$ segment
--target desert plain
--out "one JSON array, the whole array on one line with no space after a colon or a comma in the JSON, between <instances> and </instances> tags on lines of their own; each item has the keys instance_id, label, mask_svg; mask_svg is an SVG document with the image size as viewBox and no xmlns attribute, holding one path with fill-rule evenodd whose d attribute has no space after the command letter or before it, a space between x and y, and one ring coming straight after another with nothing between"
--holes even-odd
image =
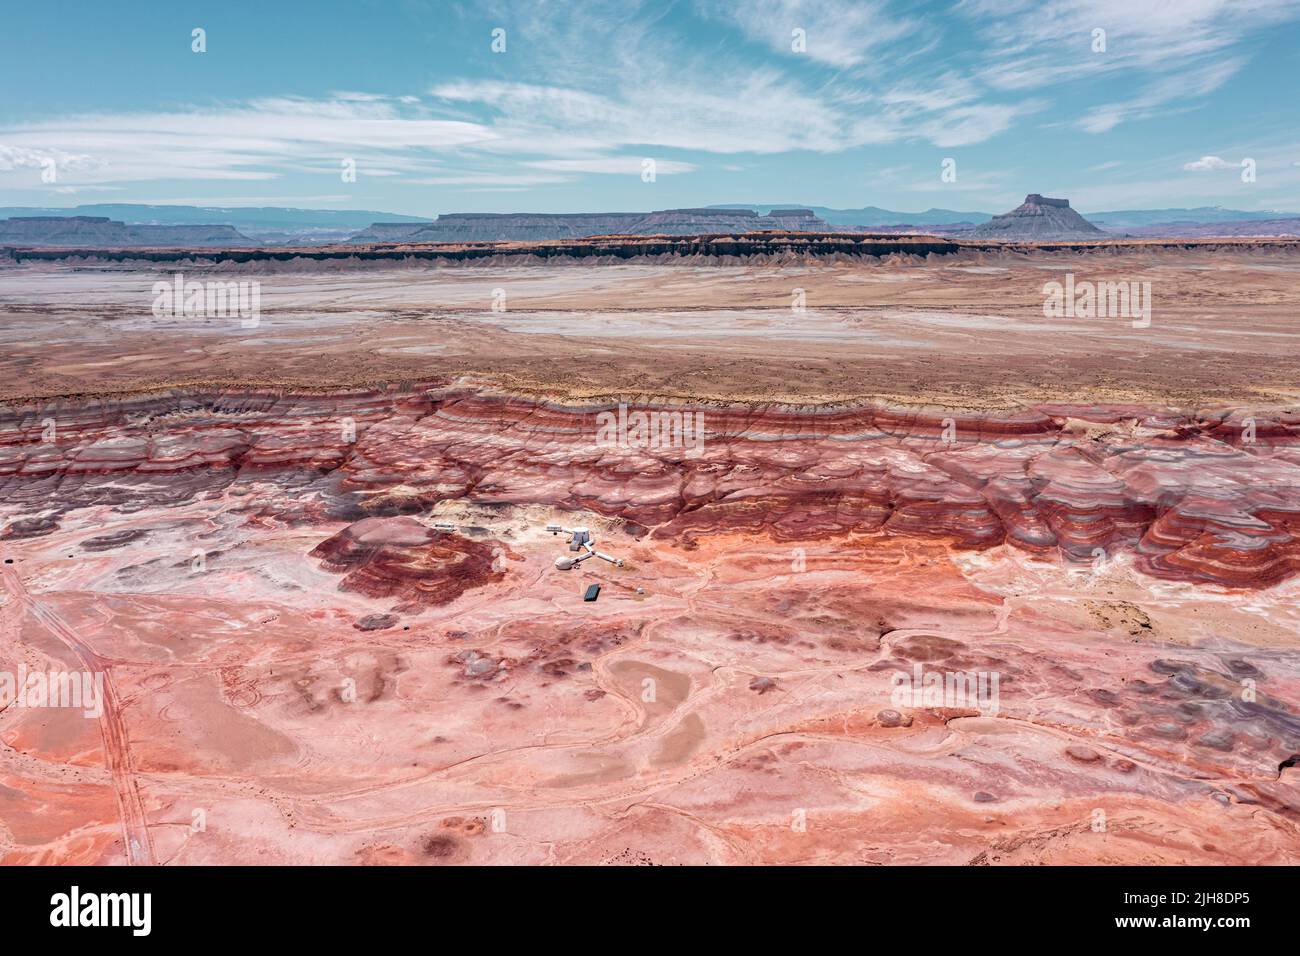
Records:
<instances>
[{"instance_id":1,"label":"desert plain","mask_svg":"<svg viewBox=\"0 0 1300 956\"><path fill-rule=\"evenodd\" d=\"M706 257L569 260L510 255L469 262L106 260L0 261L0 672L102 674L98 708L7 705L0 712L0 860L6 863L653 864L1295 864L1300 858L1300 263L1296 242L1104 243L1091 248L971 247L950 255ZM156 313L154 287L181 272L187 281L258 283L256 319ZM1046 316L1044 287L1064 279L1149 284L1149 316ZM587 527L610 556L559 569L568 541L550 525ZM621 425L638 412L702 425L687 435L630 433Z\"/></svg>"}]
</instances>

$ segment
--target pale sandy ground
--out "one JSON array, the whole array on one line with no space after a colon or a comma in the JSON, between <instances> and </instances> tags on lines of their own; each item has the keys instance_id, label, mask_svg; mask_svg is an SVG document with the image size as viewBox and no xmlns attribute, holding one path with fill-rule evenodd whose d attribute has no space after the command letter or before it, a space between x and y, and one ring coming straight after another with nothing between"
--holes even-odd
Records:
<instances>
[{"instance_id":1,"label":"pale sandy ground","mask_svg":"<svg viewBox=\"0 0 1300 956\"><path fill-rule=\"evenodd\" d=\"M235 319L157 319L151 313L152 285L172 272L43 264L0 267L0 398L130 391L156 386L248 383L315 388L472 374L513 388L549 393L820 401L860 398L980 407L1059 399L1199 405L1228 403L1289 404L1300 394L1300 261L1272 250L1129 252L1103 254L973 254L928 260L829 262L776 266L650 264L369 268L260 266L181 270L189 279L259 280L262 314L257 329L243 329ZM1083 281L1151 282L1151 327L1135 329L1130 318L1045 319L1043 285L1068 273ZM799 288L807 311L790 309Z\"/></svg>"}]
</instances>

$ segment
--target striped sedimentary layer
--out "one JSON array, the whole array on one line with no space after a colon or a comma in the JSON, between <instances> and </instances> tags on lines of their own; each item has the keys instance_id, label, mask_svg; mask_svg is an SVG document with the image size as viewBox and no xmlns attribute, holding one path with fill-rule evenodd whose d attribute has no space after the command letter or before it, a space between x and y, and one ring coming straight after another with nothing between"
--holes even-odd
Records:
<instances>
[{"instance_id":1,"label":"striped sedimentary layer","mask_svg":"<svg viewBox=\"0 0 1300 956\"><path fill-rule=\"evenodd\" d=\"M320 559L323 568L345 574L339 588L377 598L396 597L413 606L449 604L466 592L504 578L504 573L497 568L500 546L434 530L410 516L391 517L369 517L353 523L315 547L309 556Z\"/></svg>"},{"instance_id":2,"label":"striped sedimentary layer","mask_svg":"<svg viewBox=\"0 0 1300 956\"><path fill-rule=\"evenodd\" d=\"M541 505L623 519L634 530L690 545L704 535L743 533L793 541L876 534L947 539L957 548L980 549L1003 545L1078 563L1132 553L1140 570L1158 577L1247 588L1271 586L1300 572L1300 414L1054 405L980 414L873 406L663 405L636 402L569 405L463 388L297 395L238 392L170 395L9 410L0 420L0 501L8 539L49 533L68 509L106 505L122 510L186 502L200 495L230 495L235 507L266 520L301 521L418 513L447 500L487 505Z\"/></svg>"}]
</instances>

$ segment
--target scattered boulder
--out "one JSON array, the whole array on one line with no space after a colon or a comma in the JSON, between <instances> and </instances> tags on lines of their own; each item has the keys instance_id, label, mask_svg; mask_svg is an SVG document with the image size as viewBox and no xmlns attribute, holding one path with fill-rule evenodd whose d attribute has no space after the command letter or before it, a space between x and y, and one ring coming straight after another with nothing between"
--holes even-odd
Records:
<instances>
[{"instance_id":1,"label":"scattered boulder","mask_svg":"<svg viewBox=\"0 0 1300 956\"><path fill-rule=\"evenodd\" d=\"M749 689L760 694L776 689L777 685L773 679L766 677L754 677L749 683Z\"/></svg>"},{"instance_id":2,"label":"scattered boulder","mask_svg":"<svg viewBox=\"0 0 1300 956\"><path fill-rule=\"evenodd\" d=\"M397 615L389 613L365 615L356 621L353 626L359 630L366 631L382 630L395 626L400 619Z\"/></svg>"}]
</instances>

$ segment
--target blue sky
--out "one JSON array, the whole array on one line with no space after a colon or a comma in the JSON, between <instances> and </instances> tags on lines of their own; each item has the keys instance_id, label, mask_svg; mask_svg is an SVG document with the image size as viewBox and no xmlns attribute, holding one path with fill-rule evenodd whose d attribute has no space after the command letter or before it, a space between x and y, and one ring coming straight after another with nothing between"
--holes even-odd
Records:
<instances>
[{"instance_id":1,"label":"blue sky","mask_svg":"<svg viewBox=\"0 0 1300 956\"><path fill-rule=\"evenodd\" d=\"M8 3L0 15L0 205L64 206L108 202L367 208L422 216L454 211L631 211L734 202L796 202L841 207L1005 211L1031 191L1067 196L1081 210L1217 205L1251 209L1300 209L1300 0L960 0L953 2L786 0L573 3L325 0L195 4L74 2L55 5ZM206 30L206 53L191 51L193 28ZM1254 160L1255 182L1242 182L1241 162ZM343 181L343 160L356 161L356 182ZM955 160L956 181L941 179L943 160ZM505 52L491 49L497 28L505 31ZM654 181L642 179L645 159L655 161Z\"/></svg>"}]
</instances>

